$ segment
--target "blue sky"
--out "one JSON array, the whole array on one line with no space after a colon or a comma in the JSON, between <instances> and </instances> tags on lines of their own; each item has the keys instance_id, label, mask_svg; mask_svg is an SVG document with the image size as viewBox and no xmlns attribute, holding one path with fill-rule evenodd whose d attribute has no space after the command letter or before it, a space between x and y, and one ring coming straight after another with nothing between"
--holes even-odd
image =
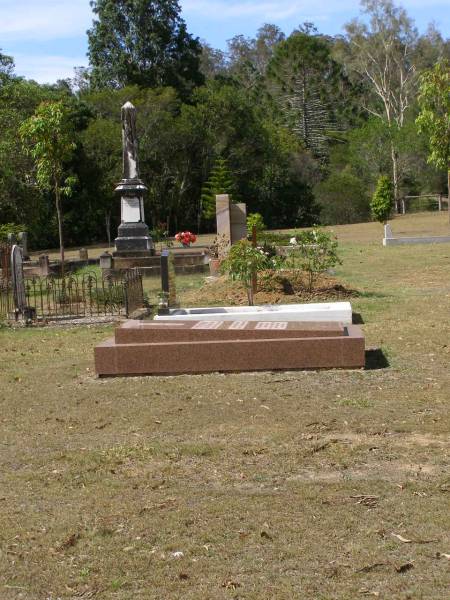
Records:
<instances>
[{"instance_id":1,"label":"blue sky","mask_svg":"<svg viewBox=\"0 0 450 600\"><path fill-rule=\"evenodd\" d=\"M53 82L58 79L72 76L74 66L87 65L87 44L86 31L92 23L92 16L88 0L0 0L0 46L4 53L14 56L18 74L44 82ZM226 48L226 40L238 34L253 36L258 28L266 22L275 23L289 34L300 22L313 21L321 32L329 34L341 33L343 24L359 14L359 0L181 0L184 18L191 33L219 48ZM433 20L445 37L450 37L450 0L403 0L402 4L415 21L420 31L425 31L427 24Z\"/></svg>"}]
</instances>

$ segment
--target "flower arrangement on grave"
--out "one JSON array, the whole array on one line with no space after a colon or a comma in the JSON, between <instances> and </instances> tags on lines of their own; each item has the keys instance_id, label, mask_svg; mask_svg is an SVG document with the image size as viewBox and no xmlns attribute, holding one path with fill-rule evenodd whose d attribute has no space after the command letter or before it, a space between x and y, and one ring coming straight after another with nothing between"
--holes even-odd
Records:
<instances>
[{"instance_id":1,"label":"flower arrangement on grave","mask_svg":"<svg viewBox=\"0 0 450 600\"><path fill-rule=\"evenodd\" d=\"M197 240L197 236L189 231L184 231L186 232L180 232L176 234L175 239L182 244L183 247L190 247L191 243L195 243Z\"/></svg>"}]
</instances>

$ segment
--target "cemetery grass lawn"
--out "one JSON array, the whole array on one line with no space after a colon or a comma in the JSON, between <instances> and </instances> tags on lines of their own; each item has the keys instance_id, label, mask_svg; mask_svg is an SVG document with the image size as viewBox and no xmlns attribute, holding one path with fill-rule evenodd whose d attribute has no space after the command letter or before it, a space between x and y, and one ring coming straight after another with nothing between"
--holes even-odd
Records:
<instances>
[{"instance_id":1,"label":"cemetery grass lawn","mask_svg":"<svg viewBox=\"0 0 450 600\"><path fill-rule=\"evenodd\" d=\"M111 327L96 326L67 329L0 330L0 599L29 600L86 598L117 599L170 599L320 600L365 598L438 600L449 598L450 570L450 452L450 245L383 248L377 243L362 240L361 228L354 226L355 242L343 241L343 264L337 275L345 284L362 292L352 303L363 319L368 347L381 349L391 366L382 369L381 353L371 355L368 371L295 372L96 380L93 371L93 345L111 335Z\"/></svg>"}]
</instances>

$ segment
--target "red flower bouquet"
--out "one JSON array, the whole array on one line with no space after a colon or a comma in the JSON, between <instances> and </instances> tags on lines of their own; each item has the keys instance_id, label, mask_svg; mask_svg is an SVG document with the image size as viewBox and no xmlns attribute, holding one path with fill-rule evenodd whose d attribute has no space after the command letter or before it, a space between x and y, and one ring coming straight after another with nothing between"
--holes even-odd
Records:
<instances>
[{"instance_id":1,"label":"red flower bouquet","mask_svg":"<svg viewBox=\"0 0 450 600\"><path fill-rule=\"evenodd\" d=\"M190 247L191 243L195 243L197 240L197 236L189 231L185 231L187 232L181 232L176 234L175 239L183 245L183 247Z\"/></svg>"}]
</instances>

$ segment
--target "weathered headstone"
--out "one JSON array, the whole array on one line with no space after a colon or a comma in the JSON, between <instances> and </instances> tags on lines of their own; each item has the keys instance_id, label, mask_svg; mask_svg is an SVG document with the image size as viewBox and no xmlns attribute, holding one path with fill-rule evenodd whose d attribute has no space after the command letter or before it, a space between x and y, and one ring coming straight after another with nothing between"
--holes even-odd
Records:
<instances>
[{"instance_id":1,"label":"weathered headstone","mask_svg":"<svg viewBox=\"0 0 450 600\"><path fill-rule=\"evenodd\" d=\"M18 245L14 245L11 252L11 268L14 300L16 311L23 314L27 306L23 265L23 255L22 250Z\"/></svg>"},{"instance_id":2,"label":"weathered headstone","mask_svg":"<svg viewBox=\"0 0 450 600\"><path fill-rule=\"evenodd\" d=\"M48 255L40 255L39 258L39 263L40 275L43 277L47 277L50 273L50 268L49 259Z\"/></svg>"},{"instance_id":3,"label":"weathered headstone","mask_svg":"<svg viewBox=\"0 0 450 600\"><path fill-rule=\"evenodd\" d=\"M393 234L392 229L390 224L385 224L384 229L384 233L385 233L384 237L387 239L390 239L394 237Z\"/></svg>"},{"instance_id":4,"label":"weathered headstone","mask_svg":"<svg viewBox=\"0 0 450 600\"><path fill-rule=\"evenodd\" d=\"M105 252L103 253L102 253L99 259L99 265L102 270L105 271L112 269L112 256L109 252Z\"/></svg>"},{"instance_id":5,"label":"weathered headstone","mask_svg":"<svg viewBox=\"0 0 450 600\"><path fill-rule=\"evenodd\" d=\"M88 262L89 258L87 249L83 248L82 247L79 251L79 258L81 261Z\"/></svg>"},{"instance_id":6,"label":"weathered headstone","mask_svg":"<svg viewBox=\"0 0 450 600\"><path fill-rule=\"evenodd\" d=\"M246 204L240 203L235 204L231 203L230 206L231 235L232 245L239 241L247 238L248 231L247 230L247 211Z\"/></svg>"},{"instance_id":7,"label":"weathered headstone","mask_svg":"<svg viewBox=\"0 0 450 600\"><path fill-rule=\"evenodd\" d=\"M230 199L228 195L216 195L216 210L217 232L217 236L219 237L223 236L231 245L231 229L230 206Z\"/></svg>"},{"instance_id":8,"label":"weathered headstone","mask_svg":"<svg viewBox=\"0 0 450 600\"><path fill-rule=\"evenodd\" d=\"M175 266L173 253L166 249L161 253L161 282L162 292L167 299L168 304L168 308L174 308L178 306L177 299Z\"/></svg>"},{"instance_id":9,"label":"weathered headstone","mask_svg":"<svg viewBox=\"0 0 450 600\"><path fill-rule=\"evenodd\" d=\"M21 232L20 234L19 232L18 240L23 252L23 258L25 261L30 259L28 248L28 233L26 232Z\"/></svg>"},{"instance_id":10,"label":"weathered headstone","mask_svg":"<svg viewBox=\"0 0 450 600\"><path fill-rule=\"evenodd\" d=\"M154 253L154 247L152 239L149 234L149 229L145 222L144 207L144 193L148 190L139 176L138 143L136 129L136 108L128 101L122 108L123 168L123 178L116 190L121 196L121 223L115 243L116 249L115 256L149 256Z\"/></svg>"},{"instance_id":11,"label":"weathered headstone","mask_svg":"<svg viewBox=\"0 0 450 600\"><path fill-rule=\"evenodd\" d=\"M223 236L229 240L231 245L247 237L247 215L246 204L242 203L235 204L231 202L229 195L216 195L216 208L217 236Z\"/></svg>"}]
</instances>

